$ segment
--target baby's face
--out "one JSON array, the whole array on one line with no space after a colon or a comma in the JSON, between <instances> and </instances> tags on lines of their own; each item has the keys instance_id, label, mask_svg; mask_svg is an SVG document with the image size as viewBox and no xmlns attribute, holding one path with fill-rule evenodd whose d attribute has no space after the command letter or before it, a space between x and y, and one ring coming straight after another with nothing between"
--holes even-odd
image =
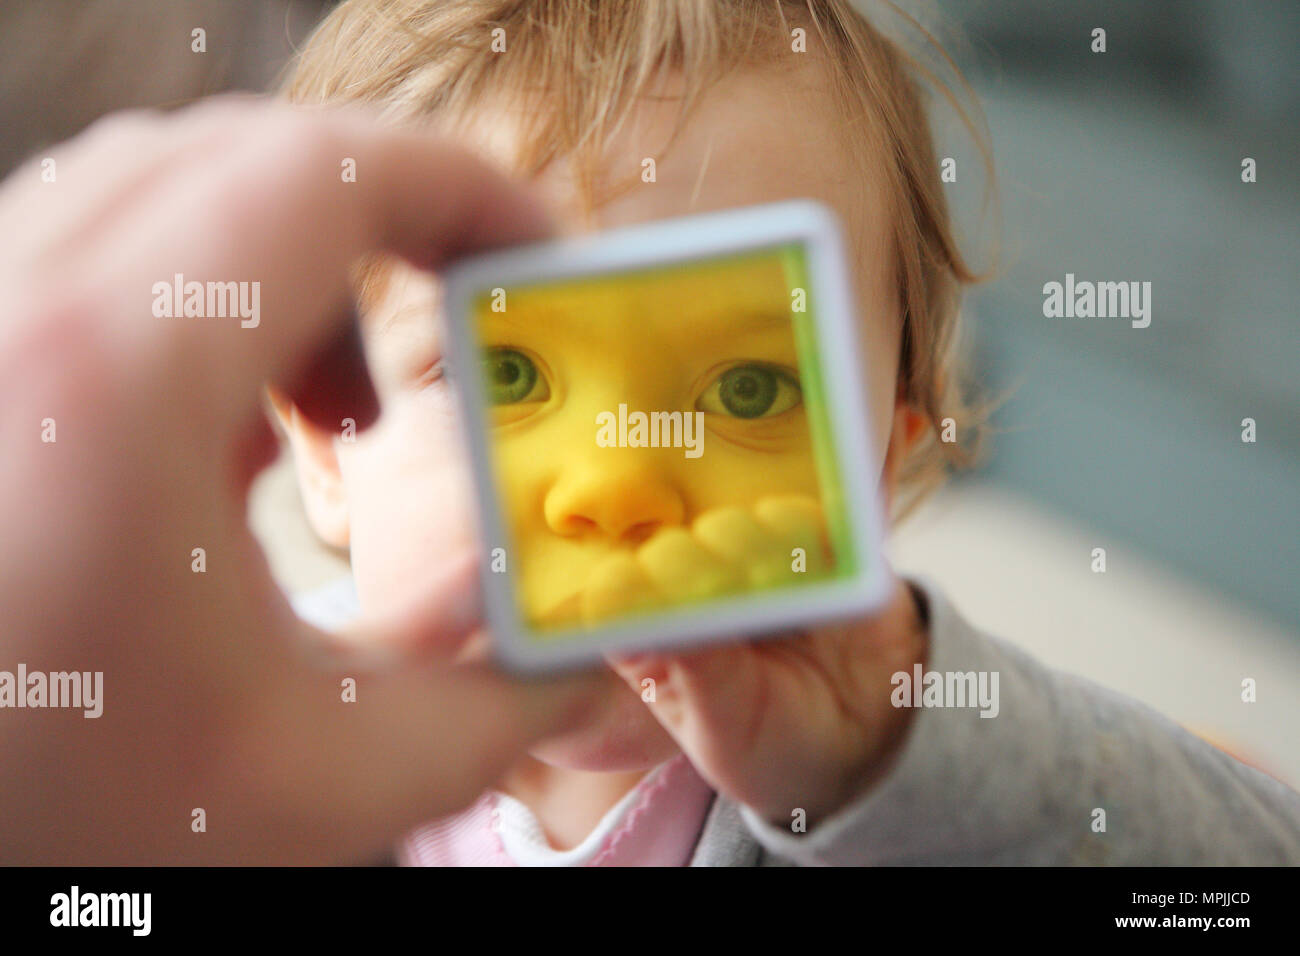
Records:
<instances>
[{"instance_id":1,"label":"baby's face","mask_svg":"<svg viewBox=\"0 0 1300 956\"><path fill-rule=\"evenodd\" d=\"M554 569L525 584L529 604L540 613L566 613L575 598L560 585L610 551L634 546L658 530L760 490L817 494L800 400L789 322L764 322L763 309L788 294L750 281L729 303L698 299L699 320L681 321L679 296L649 282L635 299L644 307L634 318L622 299L598 322L589 307L524 321L530 302L521 295L485 334L496 338L500 393L494 426L509 461L518 543ZM607 155L605 166L614 180L637 174L647 156L656 159L656 181L639 185L584 219L564 165L545 170L536 183L566 232L574 233L790 198L816 198L836 209L849 234L877 457L882 461L894 413L900 322L883 200L870 156L849 156L837 138L824 80L811 68L796 76L736 73L713 89L667 154L659 152L677 112L672 102L646 102ZM337 443L338 488L314 488L310 468L304 475L305 494L333 497L345 516L352 566L363 606L369 611L405 606L446 560L478 547L473 526L473 490L452 390L441 373L443 342L435 322L437 287L429 277L401 267L363 324L372 371L385 410L378 424L351 443ZM534 748L538 759L574 769L615 771L647 768L675 753L675 746L637 694L609 670L603 706L584 727ZM704 411L704 455L692 460L679 448L639 449L600 447L596 442L597 414L617 411L621 401L631 410ZM467 135L481 150L507 164L514 122L506 109L480 111ZM646 355L679 356L676 363L645 362Z\"/></svg>"},{"instance_id":2,"label":"baby's face","mask_svg":"<svg viewBox=\"0 0 1300 956\"><path fill-rule=\"evenodd\" d=\"M766 252L605 278L573 280L482 297L474 328L483 352L493 453L497 463L510 535L510 558L526 616L538 628L597 623L625 611L698 599L779 581L768 579L772 565L790 562L782 540L761 548L762 524L749 528L737 509L754 509L764 498L798 497L816 509L819 491L791 315L791 291L780 252ZM658 535L671 529L692 529L706 538L697 551L690 539ZM824 550L820 534L792 545L818 555ZM679 581L690 590L684 595L671 587ZM715 548L731 544L735 558Z\"/></svg>"}]
</instances>

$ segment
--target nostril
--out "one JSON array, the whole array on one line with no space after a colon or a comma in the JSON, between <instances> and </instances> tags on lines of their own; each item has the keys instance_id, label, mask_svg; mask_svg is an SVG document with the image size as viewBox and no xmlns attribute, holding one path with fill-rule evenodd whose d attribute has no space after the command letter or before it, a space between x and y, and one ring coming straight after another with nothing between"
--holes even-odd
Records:
<instances>
[{"instance_id":1,"label":"nostril","mask_svg":"<svg viewBox=\"0 0 1300 956\"><path fill-rule=\"evenodd\" d=\"M570 515L565 522L565 529L568 534L575 535L580 535L588 533L592 531L597 527L595 521L582 515Z\"/></svg>"},{"instance_id":2,"label":"nostril","mask_svg":"<svg viewBox=\"0 0 1300 956\"><path fill-rule=\"evenodd\" d=\"M625 531L623 537L631 543L639 545L644 542L658 530L662 522L655 520L637 522Z\"/></svg>"}]
</instances>

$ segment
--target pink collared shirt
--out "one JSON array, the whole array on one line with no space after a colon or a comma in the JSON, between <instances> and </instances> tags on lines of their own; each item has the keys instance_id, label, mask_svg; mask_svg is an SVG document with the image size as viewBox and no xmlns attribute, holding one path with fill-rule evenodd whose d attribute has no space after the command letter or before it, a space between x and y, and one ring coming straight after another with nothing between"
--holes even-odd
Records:
<instances>
[{"instance_id":1,"label":"pink collared shirt","mask_svg":"<svg viewBox=\"0 0 1300 956\"><path fill-rule=\"evenodd\" d=\"M613 807L580 845L564 852L551 848L534 814L523 804L509 795L488 790L466 811L419 826L404 838L398 850L398 861L405 866L681 866L689 864L714 793L682 754L656 767Z\"/></svg>"}]
</instances>

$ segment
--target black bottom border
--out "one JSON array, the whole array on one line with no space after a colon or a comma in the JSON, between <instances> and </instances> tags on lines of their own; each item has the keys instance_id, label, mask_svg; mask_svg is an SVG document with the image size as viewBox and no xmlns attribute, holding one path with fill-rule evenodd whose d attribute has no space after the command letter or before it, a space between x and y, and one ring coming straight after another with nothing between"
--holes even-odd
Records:
<instances>
[{"instance_id":1,"label":"black bottom border","mask_svg":"<svg viewBox=\"0 0 1300 956\"><path fill-rule=\"evenodd\" d=\"M768 941L772 932L790 932L812 941L826 933L846 930L864 944L878 931L910 928L918 949L942 940L1026 940L1135 935L1201 936L1223 944L1244 932L1285 930L1293 921L1300 871L1294 868L1188 868L1086 869L992 868L694 871L569 869L549 872L356 868L0 868L0 912L7 940L59 936L90 944L115 938L130 945L197 940L326 942L427 936L430 943L469 932L498 943L516 933L523 944L536 945L543 936L563 945L566 936L583 945L602 945L594 933L613 932L608 944L667 935L678 941L712 936L731 944L751 938ZM141 936L130 926L71 926L71 916L74 885L81 917L109 920L117 908L120 923L142 922L143 896L132 898L137 908L127 912L123 896L107 900L100 894L149 894L149 933Z\"/></svg>"}]
</instances>

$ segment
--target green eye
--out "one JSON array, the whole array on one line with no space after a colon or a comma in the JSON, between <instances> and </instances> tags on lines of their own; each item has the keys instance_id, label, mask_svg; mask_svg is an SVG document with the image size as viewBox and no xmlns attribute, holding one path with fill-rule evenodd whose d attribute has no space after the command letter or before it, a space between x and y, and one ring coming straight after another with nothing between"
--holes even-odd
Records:
<instances>
[{"instance_id":1,"label":"green eye","mask_svg":"<svg viewBox=\"0 0 1300 956\"><path fill-rule=\"evenodd\" d=\"M483 356L484 374L491 402L496 405L513 404L528 400L539 401L549 396L546 385L533 361L523 353L510 348L494 347L485 350Z\"/></svg>"},{"instance_id":2,"label":"green eye","mask_svg":"<svg viewBox=\"0 0 1300 956\"><path fill-rule=\"evenodd\" d=\"M747 364L734 367L718 377L700 397L697 406L702 411L725 414L738 418L749 419L780 414L800 404L802 396L798 381L787 373L774 367L760 364Z\"/></svg>"}]
</instances>

